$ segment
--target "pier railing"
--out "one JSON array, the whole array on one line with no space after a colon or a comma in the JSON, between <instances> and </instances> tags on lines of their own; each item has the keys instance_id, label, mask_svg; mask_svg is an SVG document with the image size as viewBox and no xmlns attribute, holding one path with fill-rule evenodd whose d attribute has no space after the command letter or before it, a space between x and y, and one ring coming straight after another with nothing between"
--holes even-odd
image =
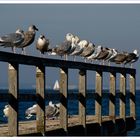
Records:
<instances>
[{"instance_id":1,"label":"pier railing","mask_svg":"<svg viewBox=\"0 0 140 140\"><path fill-rule=\"evenodd\" d=\"M68 75L69 77L68 70L71 69L79 69L79 95L78 93L79 99L79 122L82 127L84 131L84 135L87 135L86 114L86 102L87 80L87 71L92 71L96 72L95 85L95 117L102 135L103 130L102 125L102 103L103 81L103 73L110 73L110 78L108 81L110 85L109 106L109 114L115 126L116 120L116 116L115 112L116 104L115 100L116 98L116 74L120 74L119 82L120 84L120 99L119 112L119 116L125 123L126 117L126 76L129 75L129 81L130 105L130 115L135 121L136 117L135 108L135 78L136 70L131 68L125 68L113 66L109 66L93 64L81 62L77 62L61 60L56 59L42 58L31 56L16 54L5 52L0 52L0 61L9 63L8 69L9 89L9 96L10 114L8 118L8 128L9 136L17 136L19 131L18 130L18 116L19 86L19 69L20 65L31 65L36 67L36 94L38 107L37 110L36 125L37 131L44 135L46 131L45 128L46 123L45 114L45 67L55 67L60 68L60 121L60 125L64 132L68 135L68 110L67 106L68 98Z\"/></svg>"}]
</instances>

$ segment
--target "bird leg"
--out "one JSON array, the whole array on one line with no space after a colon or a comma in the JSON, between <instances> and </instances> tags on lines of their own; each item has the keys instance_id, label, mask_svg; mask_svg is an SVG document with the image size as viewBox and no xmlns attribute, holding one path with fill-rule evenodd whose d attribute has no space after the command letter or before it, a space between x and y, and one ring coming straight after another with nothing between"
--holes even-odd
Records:
<instances>
[{"instance_id":1,"label":"bird leg","mask_svg":"<svg viewBox=\"0 0 140 140\"><path fill-rule=\"evenodd\" d=\"M65 60L68 60L68 56L69 55L65 54Z\"/></svg>"},{"instance_id":2,"label":"bird leg","mask_svg":"<svg viewBox=\"0 0 140 140\"><path fill-rule=\"evenodd\" d=\"M12 52L15 53L16 53L16 51L15 47L12 47Z\"/></svg>"},{"instance_id":3,"label":"bird leg","mask_svg":"<svg viewBox=\"0 0 140 140\"><path fill-rule=\"evenodd\" d=\"M74 59L75 62L76 60L76 56L75 55L73 59Z\"/></svg>"},{"instance_id":4,"label":"bird leg","mask_svg":"<svg viewBox=\"0 0 140 140\"><path fill-rule=\"evenodd\" d=\"M86 58L84 58L84 62L86 62Z\"/></svg>"},{"instance_id":5,"label":"bird leg","mask_svg":"<svg viewBox=\"0 0 140 140\"><path fill-rule=\"evenodd\" d=\"M26 55L26 53L25 48L22 48L22 53L20 54Z\"/></svg>"},{"instance_id":6,"label":"bird leg","mask_svg":"<svg viewBox=\"0 0 140 140\"><path fill-rule=\"evenodd\" d=\"M102 65L105 65L105 62L104 59Z\"/></svg>"}]
</instances>

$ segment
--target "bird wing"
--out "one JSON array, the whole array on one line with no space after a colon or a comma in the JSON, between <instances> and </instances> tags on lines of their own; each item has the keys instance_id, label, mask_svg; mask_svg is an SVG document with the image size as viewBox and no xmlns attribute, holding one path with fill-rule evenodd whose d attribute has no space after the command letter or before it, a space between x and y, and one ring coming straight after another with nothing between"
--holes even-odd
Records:
<instances>
[{"instance_id":1,"label":"bird wing","mask_svg":"<svg viewBox=\"0 0 140 140\"><path fill-rule=\"evenodd\" d=\"M35 37L35 33L30 31L28 31L24 33L24 40L20 46L18 46L22 48L28 46L33 42Z\"/></svg>"},{"instance_id":2,"label":"bird wing","mask_svg":"<svg viewBox=\"0 0 140 140\"><path fill-rule=\"evenodd\" d=\"M46 117L53 117L53 116L55 112L55 108L51 106L47 105L49 106L46 106L45 113L46 111Z\"/></svg>"},{"instance_id":3,"label":"bird wing","mask_svg":"<svg viewBox=\"0 0 140 140\"><path fill-rule=\"evenodd\" d=\"M0 44L1 46L10 47L17 46L22 43L24 39L22 35L18 33L13 33L5 35L1 37L0 38Z\"/></svg>"}]
</instances>

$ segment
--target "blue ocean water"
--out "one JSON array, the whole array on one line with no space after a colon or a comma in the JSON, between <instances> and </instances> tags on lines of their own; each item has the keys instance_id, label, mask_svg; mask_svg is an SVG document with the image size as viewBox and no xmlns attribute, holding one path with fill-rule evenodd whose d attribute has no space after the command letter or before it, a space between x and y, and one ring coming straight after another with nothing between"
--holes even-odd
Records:
<instances>
[{"instance_id":1,"label":"blue ocean water","mask_svg":"<svg viewBox=\"0 0 140 140\"><path fill-rule=\"evenodd\" d=\"M78 114L78 90L70 90L68 93L68 114L70 115L74 115ZM138 89L136 92L136 119L137 119L136 123L136 127L134 130L130 131L129 130L127 136L140 136L140 101L140 92ZM95 105L94 94L94 90L88 90L87 96L86 107L86 113L90 115L95 114ZM24 121L28 120L25 117L25 110L30 107L37 102L33 101L23 102L21 100L19 103L19 121ZM47 90L49 91L46 91L47 96L45 104L48 105L48 103L50 100L54 103L59 103L60 99L59 92L51 90ZM106 90L103 95L102 102L103 107L102 110L102 114L104 115L108 115L109 113L109 97L108 90ZM0 123L7 123L7 118L5 117L3 117L3 110L5 105L9 103L8 102L2 101L0 103ZM20 89L20 94L35 94L36 91L32 89L25 89L27 90L22 89L21 91ZM126 115L129 115L129 96L126 96ZM119 95L117 95L116 98L116 102L117 106L116 111L116 115L119 115ZM0 90L0 93L7 93L7 90ZM34 121L35 117L35 116L31 118L31 120L33 119Z\"/></svg>"}]
</instances>

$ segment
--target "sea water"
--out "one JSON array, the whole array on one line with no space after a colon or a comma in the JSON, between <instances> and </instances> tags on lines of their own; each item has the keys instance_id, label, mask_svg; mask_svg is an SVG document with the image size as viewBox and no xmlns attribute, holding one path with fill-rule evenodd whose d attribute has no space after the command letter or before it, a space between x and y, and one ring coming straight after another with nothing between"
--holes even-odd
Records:
<instances>
[{"instance_id":1,"label":"sea water","mask_svg":"<svg viewBox=\"0 0 140 140\"><path fill-rule=\"evenodd\" d=\"M77 115L78 113L78 90L72 90L68 92L68 114L71 115ZM136 127L134 130L130 131L128 131L127 135L130 136L140 136L140 98L140 92L138 89L136 92ZM86 113L87 115L91 115L95 114L95 108L94 91L92 90L88 90L87 98L86 103ZM19 121L27 121L27 119L25 117L25 113L26 109L37 103L35 101L31 101L27 102L23 101L25 102L19 102L19 118L18 116ZM102 104L102 114L104 115L108 115L109 113L109 94L107 90L103 93ZM53 91L54 90L45 91L47 92L45 93L48 94L45 104L48 105L48 102L51 101L54 103L59 103L60 101L60 99L59 92ZM0 123L7 123L7 118L3 116L3 110L5 105L9 103L1 101L0 104ZM21 91L20 89L20 94L27 94L27 93L31 94L35 94L35 90L29 89L22 89ZM116 106L117 106L115 111L116 115L119 115L119 95L117 95L116 102ZM126 115L129 115L129 98L127 95L126 100ZM4 93L4 91L6 95L7 90L2 90L0 93ZM34 116L29 120L34 120L37 118Z\"/></svg>"}]
</instances>

